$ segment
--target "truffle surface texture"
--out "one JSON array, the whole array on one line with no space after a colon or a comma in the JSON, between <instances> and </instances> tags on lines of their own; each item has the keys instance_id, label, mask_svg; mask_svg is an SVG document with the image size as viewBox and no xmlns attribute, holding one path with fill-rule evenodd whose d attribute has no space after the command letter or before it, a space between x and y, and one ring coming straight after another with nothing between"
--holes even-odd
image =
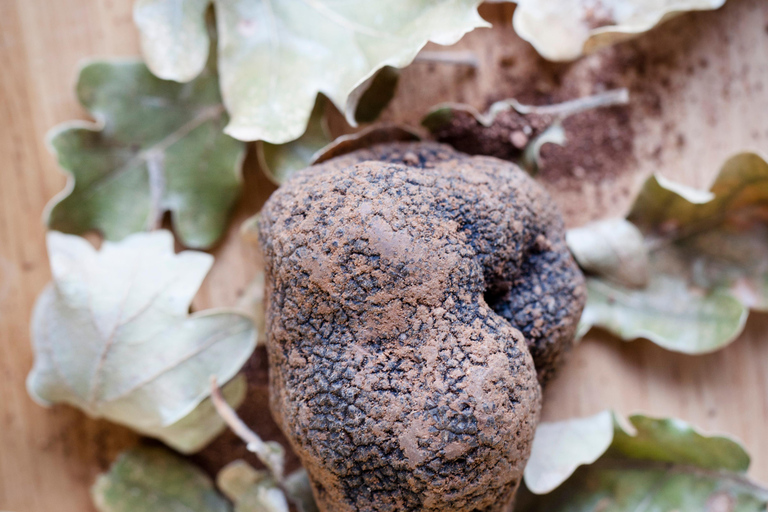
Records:
<instances>
[{"instance_id":1,"label":"truffle surface texture","mask_svg":"<svg viewBox=\"0 0 768 512\"><path fill-rule=\"evenodd\" d=\"M411 511L498 512L506 510L521 480L540 410L540 380L546 380L572 340L585 298L583 278L565 246L562 220L546 192L514 164L487 157L470 157L437 143L389 143L350 153L301 171L274 193L262 211L259 234L266 262L271 403L273 414L309 473L322 512L382 512Z\"/></svg>"}]
</instances>

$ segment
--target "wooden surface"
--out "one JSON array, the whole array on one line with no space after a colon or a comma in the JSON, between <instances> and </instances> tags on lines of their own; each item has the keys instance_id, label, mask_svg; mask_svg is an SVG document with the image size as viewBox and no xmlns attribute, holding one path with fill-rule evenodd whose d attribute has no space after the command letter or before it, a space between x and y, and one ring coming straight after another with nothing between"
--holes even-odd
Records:
<instances>
[{"instance_id":1,"label":"wooden surface","mask_svg":"<svg viewBox=\"0 0 768 512\"><path fill-rule=\"evenodd\" d=\"M27 321L36 296L50 278L40 217L45 204L65 183L45 145L45 132L60 121L86 117L71 92L79 62L86 58L137 55L136 32L131 22L131 0L0 0L0 227L0 510L19 512L80 512L93 510L87 491L96 475L105 469L120 451L138 440L126 429L91 419L68 407L41 408L30 400L23 385L32 362ZM731 0L722 11L682 16L633 44L634 50L656 54L645 79L662 83L655 116L630 115L633 157L610 177L588 176L573 180L543 176L546 185L561 203L571 226L607 213L620 214L627 208L632 194L650 172L658 171L691 185L707 186L728 154L744 149L768 149L768 3L761 0ZM742 440L753 456L752 477L768 483L768 316L752 315L742 336L733 345L716 354L694 357L669 353L645 341L623 343L603 333L593 333L575 350L566 368L546 392L545 419L559 419L590 414L610 406L623 413L641 411L660 416L677 416L710 431L732 434ZM477 71L450 65L417 63L404 72L397 99L384 115L389 119L417 122L429 105L448 100L469 102L482 109L489 101L527 92L532 83L524 79L544 69L556 81L588 72L596 56L575 67L546 65L536 58L528 45L515 37L509 23L512 6L485 6L482 13L498 26L470 34L459 46L476 52L482 61ZM237 225L257 209L273 188L259 173L251 155L245 170L246 190L226 240L214 252L218 260L195 302L195 308L233 305L259 264L255 249L239 240ZM589 79L590 87L605 85Z\"/></svg>"}]
</instances>

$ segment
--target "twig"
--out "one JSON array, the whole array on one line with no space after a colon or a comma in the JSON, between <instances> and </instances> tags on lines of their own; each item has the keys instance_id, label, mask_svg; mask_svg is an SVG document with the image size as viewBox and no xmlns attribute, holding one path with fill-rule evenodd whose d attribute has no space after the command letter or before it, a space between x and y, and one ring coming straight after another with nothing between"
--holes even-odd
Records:
<instances>
[{"instance_id":1,"label":"twig","mask_svg":"<svg viewBox=\"0 0 768 512\"><path fill-rule=\"evenodd\" d=\"M570 116L576 113L597 108L627 104L629 101L629 91L625 88L621 88L557 104L538 106L525 105L521 104L515 100L510 100L510 105L519 113L525 115L531 114L546 115L552 115L563 118Z\"/></svg>"},{"instance_id":2,"label":"twig","mask_svg":"<svg viewBox=\"0 0 768 512\"><path fill-rule=\"evenodd\" d=\"M270 471L277 482L282 486L284 469L284 453L281 447L276 443L265 442L243 422L223 397L215 376L211 376L211 396L212 402L217 412L234 433L246 443L247 449L256 455L259 459Z\"/></svg>"},{"instance_id":3,"label":"twig","mask_svg":"<svg viewBox=\"0 0 768 512\"><path fill-rule=\"evenodd\" d=\"M471 67L475 69L479 67L479 62L475 53L470 51L422 51L415 57L414 62L427 62L449 64L459 65Z\"/></svg>"}]
</instances>

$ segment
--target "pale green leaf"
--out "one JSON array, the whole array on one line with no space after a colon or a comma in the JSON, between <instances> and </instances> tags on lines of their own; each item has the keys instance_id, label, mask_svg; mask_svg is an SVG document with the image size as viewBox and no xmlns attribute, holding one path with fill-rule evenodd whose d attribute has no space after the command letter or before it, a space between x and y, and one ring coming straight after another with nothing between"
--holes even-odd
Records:
<instances>
[{"instance_id":1,"label":"pale green leaf","mask_svg":"<svg viewBox=\"0 0 768 512\"><path fill-rule=\"evenodd\" d=\"M209 247L222 235L241 186L241 168L246 145L221 133L228 119L220 99L216 74L208 68L194 81L184 84L161 80L152 75L143 63L131 61L101 61L88 64L80 71L77 87L78 99L96 119L96 123L77 121L59 125L49 134L49 143L63 169L70 174L66 189L54 198L45 210L50 229L76 234L98 229L108 240L119 240L131 233L158 227L165 212L171 212L174 229L185 246L196 248Z\"/></svg>"},{"instance_id":2,"label":"pale green leaf","mask_svg":"<svg viewBox=\"0 0 768 512\"><path fill-rule=\"evenodd\" d=\"M683 11L716 9L724 4L726 0L604 0L597 2L590 0L517 0L518 5L513 16L513 28L518 35L531 43L542 56L553 61L573 60L587 52L622 41L647 30Z\"/></svg>"},{"instance_id":3,"label":"pale green leaf","mask_svg":"<svg viewBox=\"0 0 768 512\"><path fill-rule=\"evenodd\" d=\"M278 2L243 0L212 0L216 14L220 79L223 99L232 119L225 132L240 140L261 140L278 144L299 138L305 129L318 93L322 92L342 111L353 126L359 91L378 70L385 66L402 67L410 63L425 43L454 44L465 33L477 27L489 25L476 13L480 0L371 0L364 2L329 0L282 0ZM208 40L200 21L204 9L199 0L138 0L133 11L142 36L142 47L150 68L159 76L182 81L188 80L203 69L203 49ZM187 44L192 48L190 56L179 58Z\"/></svg>"},{"instance_id":4,"label":"pale green leaf","mask_svg":"<svg viewBox=\"0 0 768 512\"><path fill-rule=\"evenodd\" d=\"M313 110L305 132L301 137L293 141L282 144L273 144L261 141L257 143L260 166L265 173L275 184L280 185L290 178L294 173L309 166L315 154L332 141L325 117L325 100L318 96L318 100Z\"/></svg>"},{"instance_id":5,"label":"pale green leaf","mask_svg":"<svg viewBox=\"0 0 768 512\"><path fill-rule=\"evenodd\" d=\"M226 429L226 425L216 411L209 396L202 402L189 414L180 420L168 426L151 429L141 430L142 434L161 440L176 451L186 454L195 453L203 448ZM240 406L245 399L247 390L247 380L244 374L240 373L222 387L222 394L231 407L236 408Z\"/></svg>"},{"instance_id":6,"label":"pale green leaf","mask_svg":"<svg viewBox=\"0 0 768 512\"><path fill-rule=\"evenodd\" d=\"M537 428L531 450L531 454L524 472L524 481L528 489L537 494L544 494L556 488L574 473L577 467L595 462L610 447L614 434L614 419L611 411L604 411L591 417L574 419L560 422L540 423Z\"/></svg>"},{"instance_id":7,"label":"pale green leaf","mask_svg":"<svg viewBox=\"0 0 768 512\"><path fill-rule=\"evenodd\" d=\"M745 153L731 158L724 166L710 191L700 191L688 188L657 176L650 178L640 192L627 219L643 232L645 248L648 252L649 283L645 288L631 289L598 277L588 278L588 301L583 314L581 331L592 325L604 327L625 339L644 337L672 350L693 354L714 351L730 343L742 330L750 308L768 310L768 164L760 155Z\"/></svg>"},{"instance_id":8,"label":"pale green leaf","mask_svg":"<svg viewBox=\"0 0 768 512\"><path fill-rule=\"evenodd\" d=\"M588 326L600 326L626 340L645 338L669 350L692 354L700 354L718 350L735 339L743 329L748 313L747 308L731 295L718 291L707 293L702 290L691 289L686 281L674 273L657 273L656 258L651 257L648 286L642 289L625 288L610 282L591 277L587 279L588 300L580 321L580 332L586 332Z\"/></svg>"},{"instance_id":9,"label":"pale green leaf","mask_svg":"<svg viewBox=\"0 0 768 512\"><path fill-rule=\"evenodd\" d=\"M558 447L532 454L532 459L543 454L553 460L536 462L537 466L553 473L548 476L553 483L563 482L564 467L572 467L574 462L586 463L552 492L539 497L525 491L518 495L516 512L632 512L640 510L666 512L764 512L768 503L768 490L749 481L744 475L749 465L749 457L739 443L724 437L703 435L684 422L673 419L656 419L638 415L631 417L627 432L616 420L611 433L603 424L610 411L591 418L539 425L549 430L547 437ZM597 448L597 439L608 449L590 451L590 458L598 458L590 465L586 457L574 458L574 454L584 455L588 450L581 446L584 442ZM599 433L586 428L590 422L596 422L599 417ZM537 482L545 481L547 474L539 471ZM549 436L552 432L560 433L556 439Z\"/></svg>"},{"instance_id":10,"label":"pale green leaf","mask_svg":"<svg viewBox=\"0 0 768 512\"><path fill-rule=\"evenodd\" d=\"M91 494L96 508L102 512L231 512L230 504L214 489L212 481L198 468L167 450L160 448L138 447L123 453L112 466L108 472L99 476L91 490Z\"/></svg>"},{"instance_id":11,"label":"pale green leaf","mask_svg":"<svg viewBox=\"0 0 768 512\"><path fill-rule=\"evenodd\" d=\"M299 469L287 476L285 480L284 485L288 498L297 506L300 512L319 512L312 490L311 483L306 469Z\"/></svg>"},{"instance_id":12,"label":"pale green leaf","mask_svg":"<svg viewBox=\"0 0 768 512\"><path fill-rule=\"evenodd\" d=\"M289 179L294 173L311 165L315 159L316 155L333 142L327 122L328 103L324 96L319 95L303 135L297 139L283 144L273 144L261 141L257 143L259 162L262 169L274 184L280 185ZM392 98L399 78L399 69L386 66L377 72L365 85L356 90L361 96L349 100L356 102L355 119L359 122L373 122Z\"/></svg>"},{"instance_id":13,"label":"pale green leaf","mask_svg":"<svg viewBox=\"0 0 768 512\"><path fill-rule=\"evenodd\" d=\"M582 227L569 230L565 236L569 249L581 268L586 271L622 285L635 288L648 285L648 252L644 244L643 236L636 226L624 219L607 219L591 223Z\"/></svg>"},{"instance_id":14,"label":"pale green leaf","mask_svg":"<svg viewBox=\"0 0 768 512\"><path fill-rule=\"evenodd\" d=\"M98 252L85 239L56 232L47 234L53 281L39 297L32 317L32 340L36 360L27 382L30 395L42 404L63 402L76 406L95 418L100 416L145 432L174 424L190 413L210 394L209 381L211 375L226 383L239 371L255 347L255 331L251 320L242 314L221 310L206 311L188 315L189 304L211 266L213 258L208 254L189 251L173 254L173 236L167 231L133 234L118 243L106 242Z\"/></svg>"},{"instance_id":15,"label":"pale green leaf","mask_svg":"<svg viewBox=\"0 0 768 512\"><path fill-rule=\"evenodd\" d=\"M284 493L278 486L269 472L256 470L244 461L236 460L224 467L217 476L217 484L224 494L235 503L235 512L288 512L288 503Z\"/></svg>"}]
</instances>

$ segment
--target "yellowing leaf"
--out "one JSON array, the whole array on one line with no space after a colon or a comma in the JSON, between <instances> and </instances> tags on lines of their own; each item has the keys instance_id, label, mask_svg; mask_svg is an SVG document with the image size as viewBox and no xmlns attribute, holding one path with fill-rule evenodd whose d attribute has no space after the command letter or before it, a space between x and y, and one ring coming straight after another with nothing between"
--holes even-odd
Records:
<instances>
[{"instance_id":1,"label":"yellowing leaf","mask_svg":"<svg viewBox=\"0 0 768 512\"><path fill-rule=\"evenodd\" d=\"M638 415L630 417L627 431L615 420L611 428L606 428L613 415L608 411L590 418L539 425L529 465L538 468L533 477L526 468L526 484L532 492L550 492L542 496L535 496L527 492L519 493L515 509L519 512L626 512L640 510L691 512L726 510L733 512L764 512L768 503L768 490L748 480L744 475L749 465L749 456L737 442L725 437L703 435L686 423L675 419L656 419ZM570 476L562 469L574 467L586 463Z\"/></svg>"},{"instance_id":2,"label":"yellowing leaf","mask_svg":"<svg viewBox=\"0 0 768 512\"><path fill-rule=\"evenodd\" d=\"M255 347L255 332L251 319L238 313L213 310L187 315L191 300L211 266L213 258L208 254L189 251L173 254L173 236L167 231L133 234L119 243L105 242L98 252L84 238L53 232L47 236L53 281L39 296L32 318L32 340L36 360L27 382L30 395L42 404L63 402L76 406L94 417L103 417L146 433L176 423L194 410L210 393L210 376L227 382L239 371Z\"/></svg>"},{"instance_id":3,"label":"yellowing leaf","mask_svg":"<svg viewBox=\"0 0 768 512\"><path fill-rule=\"evenodd\" d=\"M726 0L517 0L518 5L513 16L513 26L518 35L531 43L542 56L553 61L572 60L589 51L625 40L637 34L649 30L658 24L684 11L717 9L724 4Z\"/></svg>"},{"instance_id":4,"label":"yellowing leaf","mask_svg":"<svg viewBox=\"0 0 768 512\"><path fill-rule=\"evenodd\" d=\"M760 155L746 153L730 158L709 191L698 191L676 184L657 176L650 178L642 188L628 218L644 235L643 251L648 251L648 286L634 290L596 276L588 279L588 301L582 317L582 330L591 325L601 326L626 339L645 337L668 349L688 353L710 352L725 346L742 331L749 309L768 310L768 164Z\"/></svg>"},{"instance_id":5,"label":"yellowing leaf","mask_svg":"<svg viewBox=\"0 0 768 512\"><path fill-rule=\"evenodd\" d=\"M215 490L211 481L201 470L165 449L141 447L130 450L122 454L106 474L100 475L91 490L94 503L99 512L232 512L229 503Z\"/></svg>"},{"instance_id":6,"label":"yellowing leaf","mask_svg":"<svg viewBox=\"0 0 768 512\"><path fill-rule=\"evenodd\" d=\"M480 0L371 0L363 2L328 0L212 0L216 14L220 80L223 99L231 118L226 133L240 140L263 140L277 145L299 138L305 130L318 93L322 92L343 112L352 126L360 94L358 88L366 86L377 71L385 66L402 67L410 63L425 43L454 44L465 33L477 27L489 25L476 13ZM150 69L161 78L188 81L202 71L206 60L208 39L203 26L204 11L211 1L191 0L138 0L135 5L134 18L141 32L143 53Z\"/></svg>"},{"instance_id":7,"label":"yellowing leaf","mask_svg":"<svg viewBox=\"0 0 768 512\"><path fill-rule=\"evenodd\" d=\"M98 229L108 240L119 240L131 233L159 227L164 213L171 211L174 229L185 246L196 248L209 247L221 236L241 186L240 172L246 146L222 133L227 117L219 95L217 76L208 68L194 81L184 84L161 80L152 75L143 63L128 61L103 61L88 64L80 71L77 87L78 99L98 122L92 123L79 121L62 124L50 132L49 142L61 165L70 175L66 189L52 200L47 209L47 222L51 229L74 234Z\"/></svg>"}]
</instances>

